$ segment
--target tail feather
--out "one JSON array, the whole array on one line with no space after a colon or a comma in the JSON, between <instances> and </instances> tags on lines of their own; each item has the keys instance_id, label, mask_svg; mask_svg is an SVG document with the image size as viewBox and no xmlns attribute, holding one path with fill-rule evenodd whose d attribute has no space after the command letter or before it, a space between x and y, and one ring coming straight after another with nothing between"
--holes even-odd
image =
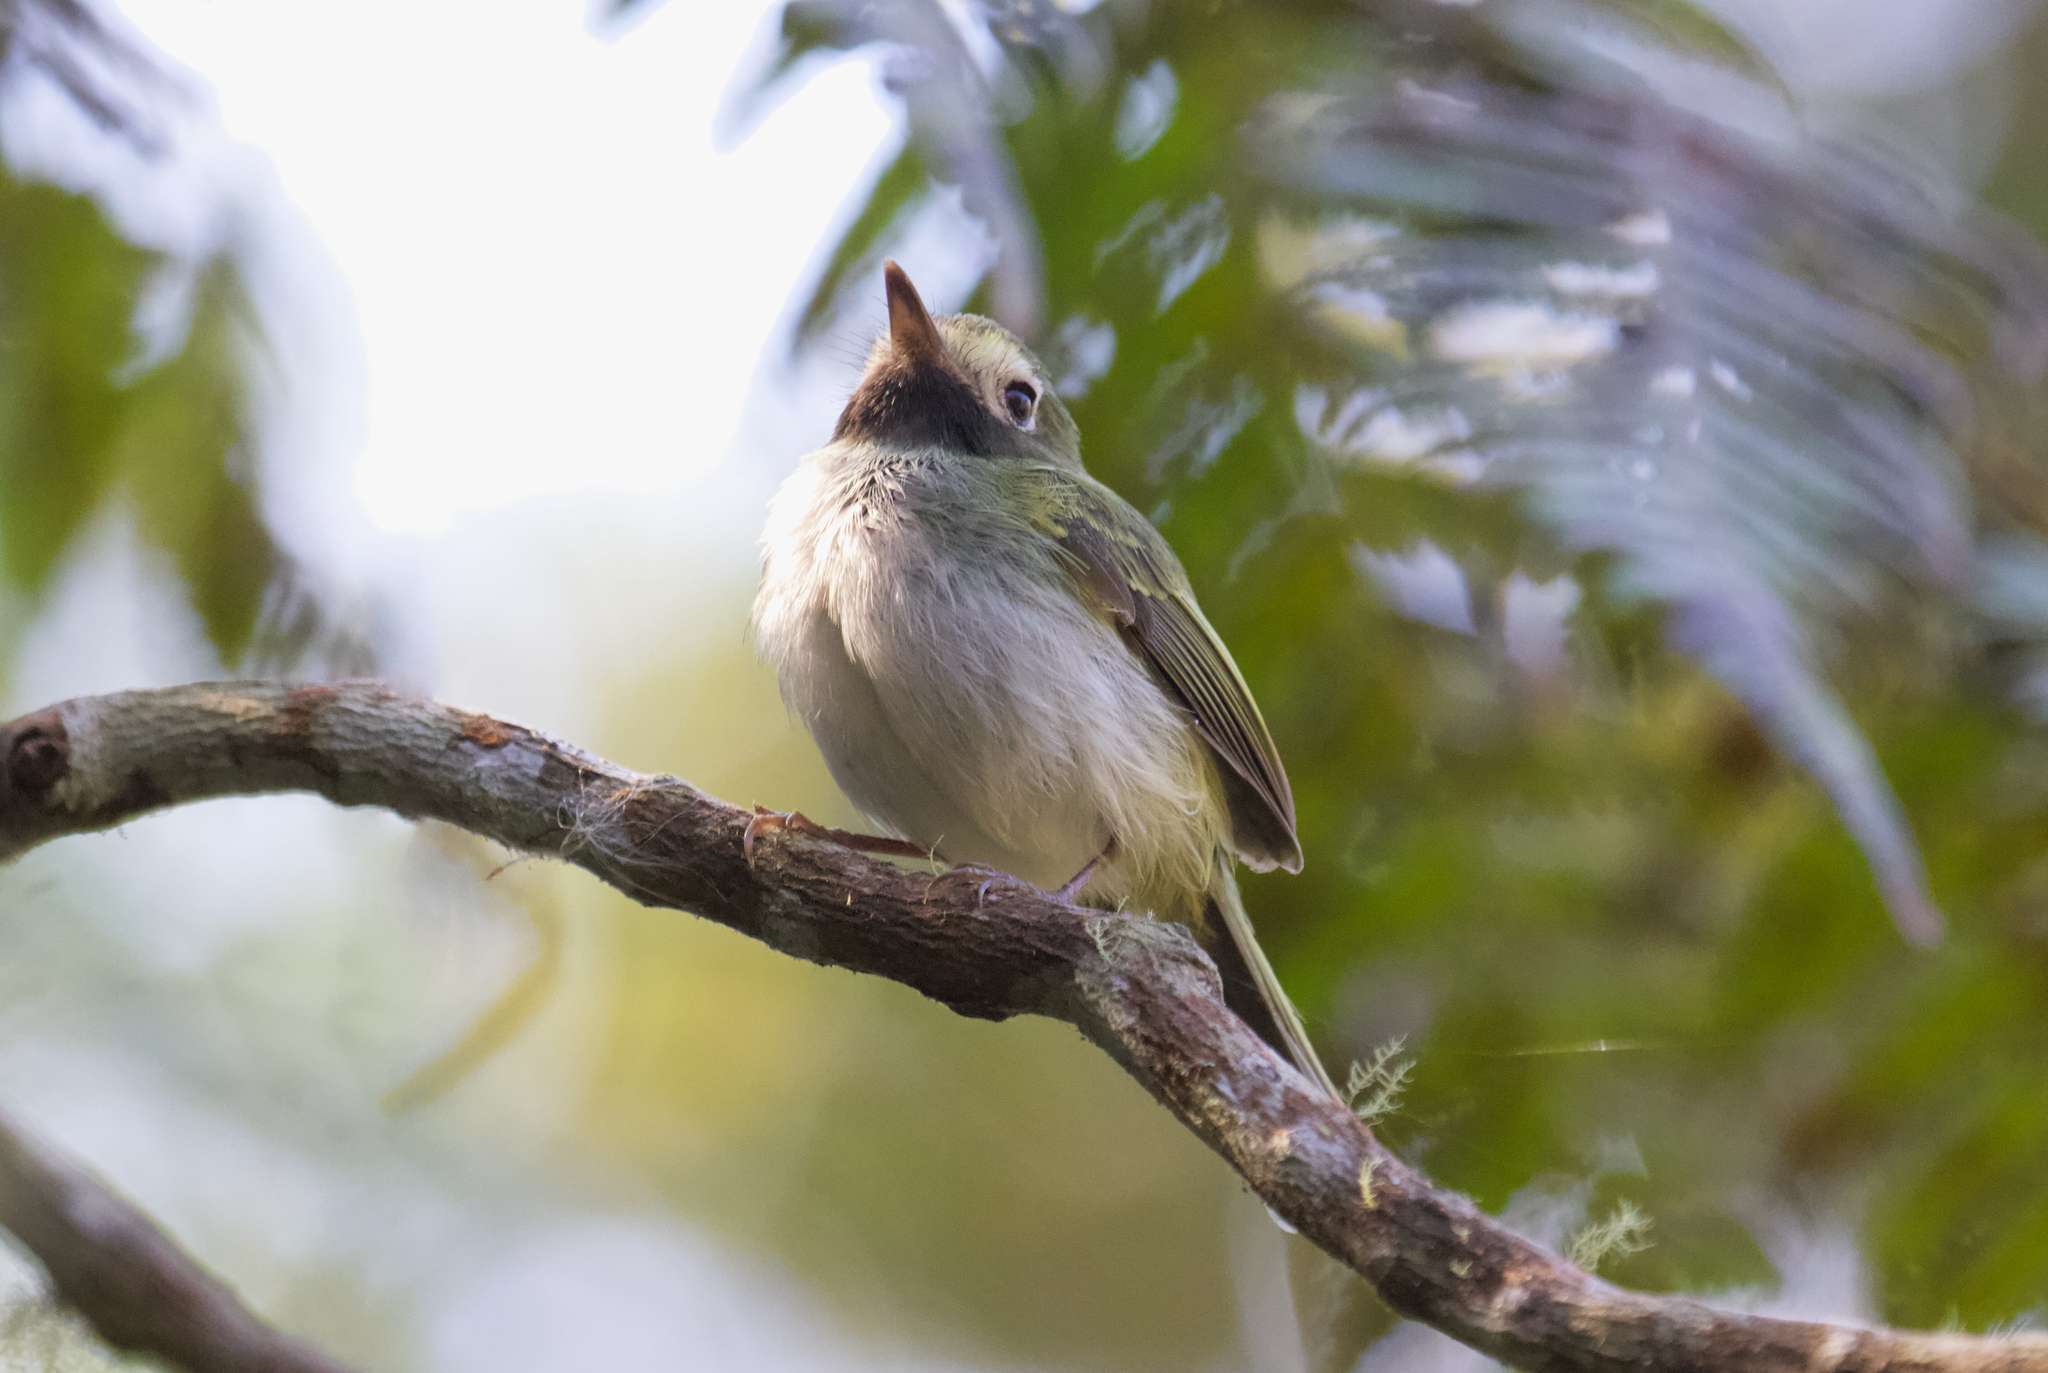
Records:
<instances>
[{"instance_id":1,"label":"tail feather","mask_svg":"<svg viewBox=\"0 0 2048 1373\"><path fill-rule=\"evenodd\" d=\"M1219 852L1216 873L1204 903L1208 949L1222 976L1226 1003L1265 1041L1289 1059L1303 1073L1334 1096L1342 1096L1315 1051L1299 1015L1258 944L1235 882L1233 861L1229 854Z\"/></svg>"}]
</instances>

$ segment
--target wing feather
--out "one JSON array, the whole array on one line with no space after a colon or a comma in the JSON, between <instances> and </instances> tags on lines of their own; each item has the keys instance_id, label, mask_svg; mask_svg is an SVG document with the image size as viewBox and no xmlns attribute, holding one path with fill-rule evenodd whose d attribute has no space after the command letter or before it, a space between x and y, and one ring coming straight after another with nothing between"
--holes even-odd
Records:
<instances>
[{"instance_id":1,"label":"wing feather","mask_svg":"<svg viewBox=\"0 0 2048 1373\"><path fill-rule=\"evenodd\" d=\"M1196 729L1221 764L1236 849L1250 866L1298 871L1302 864L1291 788L1270 731L1229 652L1196 603L1184 571L1160 534L1119 496L1092 480L1057 469L1044 469L1049 487L1044 530L1060 548L1082 591L1105 617L1117 623L1133 648L1188 710Z\"/></svg>"}]
</instances>

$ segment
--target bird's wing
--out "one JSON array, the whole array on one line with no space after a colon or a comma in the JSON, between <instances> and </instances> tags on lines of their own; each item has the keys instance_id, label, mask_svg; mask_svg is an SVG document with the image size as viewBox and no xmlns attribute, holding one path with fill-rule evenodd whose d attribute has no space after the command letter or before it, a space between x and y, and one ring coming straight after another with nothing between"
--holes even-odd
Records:
<instances>
[{"instance_id":1,"label":"bird's wing","mask_svg":"<svg viewBox=\"0 0 2048 1373\"><path fill-rule=\"evenodd\" d=\"M1051 468L1041 469L1048 488L1039 527L1052 540L1086 598L1123 631L1125 639L1190 713L1195 727L1220 762L1236 847L1245 863L1263 871L1277 866L1292 872L1302 867L1291 788L1271 734L1231 656L1197 604L1178 560L1153 526L1111 490L1086 477Z\"/></svg>"}]
</instances>

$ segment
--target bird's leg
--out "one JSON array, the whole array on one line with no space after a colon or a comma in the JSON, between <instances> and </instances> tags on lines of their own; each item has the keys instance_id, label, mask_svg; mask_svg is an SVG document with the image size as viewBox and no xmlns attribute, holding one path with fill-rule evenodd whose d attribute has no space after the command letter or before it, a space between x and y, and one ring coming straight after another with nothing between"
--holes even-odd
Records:
<instances>
[{"instance_id":1,"label":"bird's leg","mask_svg":"<svg viewBox=\"0 0 2048 1373\"><path fill-rule=\"evenodd\" d=\"M755 844L762 835L792 829L860 852L912 858L930 858L930 851L923 846L897 838L865 834L821 825L799 812L777 812L756 806L742 836L743 854L748 864L752 865Z\"/></svg>"},{"instance_id":2,"label":"bird's leg","mask_svg":"<svg viewBox=\"0 0 2048 1373\"><path fill-rule=\"evenodd\" d=\"M1113 857L1117 849L1117 842L1113 836L1101 852L1087 861L1077 873L1051 894L1059 900L1068 903L1074 903L1102 863Z\"/></svg>"},{"instance_id":3,"label":"bird's leg","mask_svg":"<svg viewBox=\"0 0 2048 1373\"><path fill-rule=\"evenodd\" d=\"M977 911L985 902L989 891L1000 882L1020 886L1031 885L1011 874L979 864L970 863L956 866L933 880L927 888L927 900L933 889L941 882L981 877L975 893L975 907ZM1063 903L1073 903L1102 863L1114 856L1117 846L1113 837L1102 851L1091 859L1071 878L1056 890L1046 894Z\"/></svg>"},{"instance_id":4,"label":"bird's leg","mask_svg":"<svg viewBox=\"0 0 2048 1373\"><path fill-rule=\"evenodd\" d=\"M1098 855L1090 860L1069 880L1050 894L1063 903L1073 903L1092 877L1102 860L1102 856Z\"/></svg>"},{"instance_id":5,"label":"bird's leg","mask_svg":"<svg viewBox=\"0 0 2048 1373\"><path fill-rule=\"evenodd\" d=\"M821 825L799 812L778 812L757 806L742 833L743 854L751 867L755 845L761 836L793 829L857 851L892 856L931 860L937 857L933 849L905 840L886 836L868 835ZM979 879L975 888L975 906L978 910L985 902L989 891L999 883L1026 885L1009 873L981 864L970 863L953 866L935 876L925 889L927 901L940 883Z\"/></svg>"}]
</instances>

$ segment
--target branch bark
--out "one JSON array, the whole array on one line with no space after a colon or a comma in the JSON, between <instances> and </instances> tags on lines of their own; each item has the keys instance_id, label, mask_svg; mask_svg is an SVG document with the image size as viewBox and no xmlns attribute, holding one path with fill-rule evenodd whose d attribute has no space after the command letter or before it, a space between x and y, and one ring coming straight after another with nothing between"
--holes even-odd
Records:
<instances>
[{"instance_id":1,"label":"branch bark","mask_svg":"<svg viewBox=\"0 0 2048 1373\"><path fill-rule=\"evenodd\" d=\"M1504 1361L1529 1370L1746 1370L1750 1373L2048 1373L2048 1338L1939 1335L1766 1318L1615 1288L1513 1232L1389 1154L1354 1115L1301 1078L1225 1007L1215 969L1180 927L1067 905L1020 883L989 890L888 865L794 829L771 830L747 853L743 840L751 815L674 779L634 773L526 728L396 693L374 682L300 686L222 682L76 699L13 721L0 734L0 862L54 837L108 828L155 809L213 797L292 791L444 821L529 853L565 859L648 905L691 911L793 956L903 982L963 1015L995 1019L1038 1013L1071 1023L1117 1062L1301 1233L1364 1277L1391 1308Z\"/></svg>"}]
</instances>

